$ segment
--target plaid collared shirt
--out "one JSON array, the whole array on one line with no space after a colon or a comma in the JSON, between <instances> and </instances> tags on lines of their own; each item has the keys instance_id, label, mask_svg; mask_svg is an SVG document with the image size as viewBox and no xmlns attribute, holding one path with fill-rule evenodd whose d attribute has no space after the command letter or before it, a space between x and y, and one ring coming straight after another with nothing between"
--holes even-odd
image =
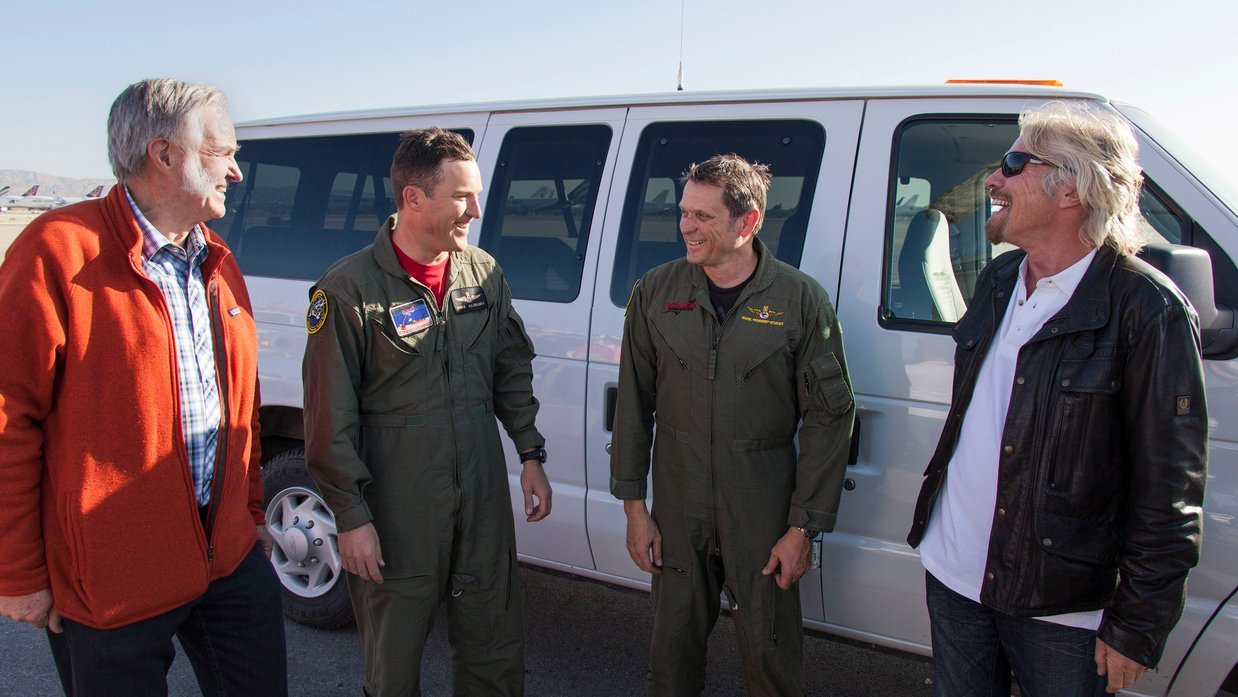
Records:
<instances>
[{"instance_id":1,"label":"plaid collared shirt","mask_svg":"<svg viewBox=\"0 0 1238 697\"><path fill-rule=\"evenodd\" d=\"M143 235L142 246L143 267L147 275L162 291L172 322L177 361L182 430L198 505L205 506L209 501L222 414L217 383L216 367L208 301L200 267L208 253L204 233L199 225L188 234L186 249L174 244L145 218L126 188L127 199Z\"/></svg>"}]
</instances>

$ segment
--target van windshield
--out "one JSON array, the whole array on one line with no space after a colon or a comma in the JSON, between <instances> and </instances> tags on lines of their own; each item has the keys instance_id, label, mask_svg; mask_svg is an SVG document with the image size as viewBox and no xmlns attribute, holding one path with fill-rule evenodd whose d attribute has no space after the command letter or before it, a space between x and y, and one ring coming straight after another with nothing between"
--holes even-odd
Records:
<instances>
[{"instance_id":1,"label":"van windshield","mask_svg":"<svg viewBox=\"0 0 1238 697\"><path fill-rule=\"evenodd\" d=\"M1164 149L1229 208L1231 212L1238 210L1238 189L1234 180L1196 150L1181 139L1170 129L1139 108L1126 104L1113 103L1113 106L1129 119L1142 131Z\"/></svg>"}]
</instances>

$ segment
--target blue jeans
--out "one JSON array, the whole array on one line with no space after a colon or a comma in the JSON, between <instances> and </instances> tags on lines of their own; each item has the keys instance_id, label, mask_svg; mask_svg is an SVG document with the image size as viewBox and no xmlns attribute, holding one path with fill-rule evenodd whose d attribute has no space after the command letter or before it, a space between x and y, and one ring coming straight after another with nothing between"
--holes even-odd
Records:
<instances>
[{"instance_id":1,"label":"blue jeans","mask_svg":"<svg viewBox=\"0 0 1238 697\"><path fill-rule=\"evenodd\" d=\"M166 675L176 655L172 637L177 636L194 670L203 694L254 697L284 697L287 693L286 656L280 584L259 543L252 550L233 573L210 583L205 593L194 601L151 618L113 629L96 629L64 618L62 634L46 632L66 697L162 697L167 695Z\"/></svg>"},{"instance_id":2,"label":"blue jeans","mask_svg":"<svg viewBox=\"0 0 1238 697\"><path fill-rule=\"evenodd\" d=\"M1024 697L1093 697L1106 695L1107 679L1098 675L1094 657L1096 638L1095 631L1000 613L954 592L926 572L927 603L931 622L934 675L934 694L938 697L1010 697L1012 670Z\"/></svg>"}]
</instances>

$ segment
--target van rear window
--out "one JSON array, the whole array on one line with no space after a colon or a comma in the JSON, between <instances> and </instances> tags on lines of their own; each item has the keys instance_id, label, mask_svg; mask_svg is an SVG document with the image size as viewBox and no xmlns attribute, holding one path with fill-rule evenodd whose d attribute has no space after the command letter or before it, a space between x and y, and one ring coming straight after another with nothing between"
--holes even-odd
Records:
<instances>
[{"instance_id":1,"label":"van rear window","mask_svg":"<svg viewBox=\"0 0 1238 697\"><path fill-rule=\"evenodd\" d=\"M389 172L400 134L394 133L244 140L237 158L244 180L228 188L226 216L209 226L226 239L245 275L316 281L333 262L372 243L380 226L395 209ZM473 141L471 130L460 130L467 140Z\"/></svg>"},{"instance_id":2,"label":"van rear window","mask_svg":"<svg viewBox=\"0 0 1238 697\"><path fill-rule=\"evenodd\" d=\"M583 269L601 179L612 134L605 124L513 128L506 134L493 175L487 205L481 223L480 246L497 258L515 298L556 302L572 302L579 294Z\"/></svg>"},{"instance_id":3,"label":"van rear window","mask_svg":"<svg viewBox=\"0 0 1238 697\"><path fill-rule=\"evenodd\" d=\"M763 120L751 121L657 122L645 127L640 137L622 213L611 290L612 302L621 307L627 303L633 283L649 269L684 256L686 251L678 230L678 202L682 194L681 174L693 163L704 161L713 155L732 152L770 166L772 175L764 222L758 236L779 259L798 267L825 143L825 132L819 123L799 120Z\"/></svg>"}]
</instances>

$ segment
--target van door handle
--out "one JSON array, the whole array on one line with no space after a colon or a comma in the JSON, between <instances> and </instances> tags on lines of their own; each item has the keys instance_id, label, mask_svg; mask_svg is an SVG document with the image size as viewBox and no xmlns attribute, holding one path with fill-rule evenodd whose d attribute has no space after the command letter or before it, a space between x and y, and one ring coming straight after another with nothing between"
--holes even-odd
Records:
<instances>
[{"instance_id":1,"label":"van door handle","mask_svg":"<svg viewBox=\"0 0 1238 697\"><path fill-rule=\"evenodd\" d=\"M606 432L613 432L618 393L617 386L610 386L606 388L605 397L605 407L604 428Z\"/></svg>"},{"instance_id":2,"label":"van door handle","mask_svg":"<svg viewBox=\"0 0 1238 697\"><path fill-rule=\"evenodd\" d=\"M848 466L852 466L858 463L859 448L861 427L861 420L857 414L854 421L853 431L850 443L849 453L847 463Z\"/></svg>"}]
</instances>

